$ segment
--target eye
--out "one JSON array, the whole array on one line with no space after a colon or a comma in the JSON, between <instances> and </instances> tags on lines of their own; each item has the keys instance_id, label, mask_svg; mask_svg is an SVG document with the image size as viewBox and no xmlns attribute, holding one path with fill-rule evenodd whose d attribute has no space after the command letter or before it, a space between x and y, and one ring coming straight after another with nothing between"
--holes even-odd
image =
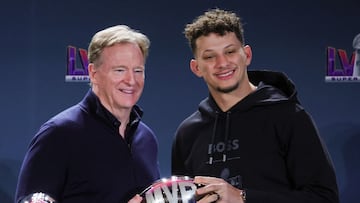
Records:
<instances>
[{"instance_id":1,"label":"eye","mask_svg":"<svg viewBox=\"0 0 360 203\"><path fill-rule=\"evenodd\" d=\"M207 55L203 56L203 59L206 60L214 58L214 55Z\"/></svg>"},{"instance_id":2,"label":"eye","mask_svg":"<svg viewBox=\"0 0 360 203\"><path fill-rule=\"evenodd\" d=\"M236 50L229 50L224 53L228 54L232 54L236 52Z\"/></svg>"},{"instance_id":3,"label":"eye","mask_svg":"<svg viewBox=\"0 0 360 203\"><path fill-rule=\"evenodd\" d=\"M124 72L126 70L123 68L116 68L115 71L118 72Z\"/></svg>"},{"instance_id":4,"label":"eye","mask_svg":"<svg viewBox=\"0 0 360 203\"><path fill-rule=\"evenodd\" d=\"M134 72L137 73L143 73L144 71L144 69L142 68L138 68L134 69Z\"/></svg>"}]
</instances>

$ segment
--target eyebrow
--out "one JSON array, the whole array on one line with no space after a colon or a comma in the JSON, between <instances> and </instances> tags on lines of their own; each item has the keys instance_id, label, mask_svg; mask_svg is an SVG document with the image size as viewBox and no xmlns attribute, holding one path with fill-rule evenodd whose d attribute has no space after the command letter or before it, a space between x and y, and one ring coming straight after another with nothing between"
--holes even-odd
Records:
<instances>
[{"instance_id":1,"label":"eyebrow","mask_svg":"<svg viewBox=\"0 0 360 203\"><path fill-rule=\"evenodd\" d=\"M233 47L233 46L236 47L236 45L234 44L230 44L226 46L222 49L225 49ZM211 52L215 50L209 49L207 49L203 51L203 53L207 52Z\"/></svg>"}]
</instances>

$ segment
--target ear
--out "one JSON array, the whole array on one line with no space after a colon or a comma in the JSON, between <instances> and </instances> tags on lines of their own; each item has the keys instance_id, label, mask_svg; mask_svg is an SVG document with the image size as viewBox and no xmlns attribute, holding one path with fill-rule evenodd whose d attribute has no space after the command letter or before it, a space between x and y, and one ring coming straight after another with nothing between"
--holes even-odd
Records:
<instances>
[{"instance_id":1,"label":"ear","mask_svg":"<svg viewBox=\"0 0 360 203\"><path fill-rule=\"evenodd\" d=\"M247 66L250 65L252 58L252 51L250 46L249 45L245 45L247 46L244 46L244 50L246 57L246 64Z\"/></svg>"},{"instance_id":2,"label":"ear","mask_svg":"<svg viewBox=\"0 0 360 203\"><path fill-rule=\"evenodd\" d=\"M88 67L89 79L90 77L90 82L94 84L95 82L96 84L96 69L94 64L93 63L89 63Z\"/></svg>"},{"instance_id":3,"label":"ear","mask_svg":"<svg viewBox=\"0 0 360 203\"><path fill-rule=\"evenodd\" d=\"M193 73L198 77L202 77L201 71L199 69L198 64L196 59L192 59L190 62L190 68Z\"/></svg>"}]
</instances>

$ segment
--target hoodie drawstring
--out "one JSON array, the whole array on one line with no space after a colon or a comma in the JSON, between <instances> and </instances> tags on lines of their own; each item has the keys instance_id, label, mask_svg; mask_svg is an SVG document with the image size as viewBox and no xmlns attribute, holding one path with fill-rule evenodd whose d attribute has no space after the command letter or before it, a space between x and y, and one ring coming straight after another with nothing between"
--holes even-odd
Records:
<instances>
[{"instance_id":1,"label":"hoodie drawstring","mask_svg":"<svg viewBox=\"0 0 360 203\"><path fill-rule=\"evenodd\" d=\"M218 122L219 112L216 111L215 114L216 112L214 127L213 126L213 131L211 139L211 145L213 148L215 139L216 134L217 124ZM210 150L209 161L210 166L213 162L213 149Z\"/></svg>"},{"instance_id":2,"label":"hoodie drawstring","mask_svg":"<svg viewBox=\"0 0 360 203\"><path fill-rule=\"evenodd\" d=\"M225 141L225 146L227 146L228 142L229 133L230 125L230 116L231 112L229 110L226 115L226 119L225 134L225 138L224 143ZM223 162L226 162L227 157L226 156L226 148L228 147L225 147L223 154Z\"/></svg>"},{"instance_id":3,"label":"hoodie drawstring","mask_svg":"<svg viewBox=\"0 0 360 203\"><path fill-rule=\"evenodd\" d=\"M229 110L226 114L226 119L225 132L225 136L224 140L225 148L223 154L222 161L225 162L226 162L227 158L226 152L226 148L228 141L229 136L230 122L230 117L231 113ZM211 146L214 147L215 141L216 133L219 117L219 112L216 112L215 121L212 134L211 141ZM212 165L213 163L213 149L210 150L209 159L209 164Z\"/></svg>"}]
</instances>

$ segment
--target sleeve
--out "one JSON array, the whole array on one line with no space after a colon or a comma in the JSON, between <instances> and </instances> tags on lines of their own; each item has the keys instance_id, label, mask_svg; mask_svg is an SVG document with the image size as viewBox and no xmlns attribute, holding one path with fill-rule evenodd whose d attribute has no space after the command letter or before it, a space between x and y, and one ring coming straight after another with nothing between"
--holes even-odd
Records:
<instances>
[{"instance_id":1,"label":"sleeve","mask_svg":"<svg viewBox=\"0 0 360 203\"><path fill-rule=\"evenodd\" d=\"M338 203L339 201L337 183L334 168L328 152L316 128L315 124L308 113L301 109L294 114L291 118L286 118L285 124L280 132L282 138L280 138L284 143L287 152L285 158L289 178L293 188L287 192L276 192L248 190L247 193L247 203L258 203L262 202L266 199L269 202L286 203L290 202L295 203Z\"/></svg>"},{"instance_id":2,"label":"sleeve","mask_svg":"<svg viewBox=\"0 0 360 203\"><path fill-rule=\"evenodd\" d=\"M40 192L47 194L56 200L60 200L60 196L65 181L66 173L66 157L63 136L56 129L56 127L48 125L43 125L32 140L29 147L22 164L19 175L18 180L15 197L15 202L19 202L26 196L33 193Z\"/></svg>"},{"instance_id":3,"label":"sleeve","mask_svg":"<svg viewBox=\"0 0 360 203\"><path fill-rule=\"evenodd\" d=\"M140 170L138 173L143 175L142 180L147 187L151 183L161 178L160 177L160 172L158 158L157 160L158 154L158 142L157 138L154 133L147 125L142 122L140 122L138 129L139 129L136 133L136 135L133 141L131 149L132 149L132 153L136 161L136 164L140 165L134 170Z\"/></svg>"}]
</instances>

